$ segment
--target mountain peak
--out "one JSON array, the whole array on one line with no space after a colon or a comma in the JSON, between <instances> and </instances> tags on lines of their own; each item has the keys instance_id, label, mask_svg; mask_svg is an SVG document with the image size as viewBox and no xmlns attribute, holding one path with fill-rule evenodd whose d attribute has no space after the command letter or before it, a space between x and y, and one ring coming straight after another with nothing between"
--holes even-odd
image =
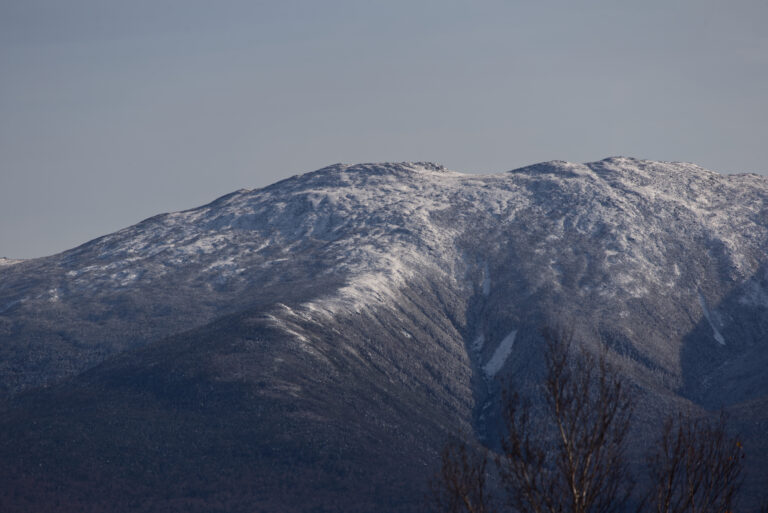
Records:
<instances>
[{"instance_id":1,"label":"mountain peak","mask_svg":"<svg viewBox=\"0 0 768 513\"><path fill-rule=\"evenodd\" d=\"M319 493L340 501L338 510L418 512L416 484L449 430L463 430L487 441L499 424L502 383L525 385L541 368L541 326L566 327L585 350L600 350L637 392L642 422L655 425L677 405L715 409L765 403L768 391L768 180L719 175L691 164L612 157L591 163L545 162L503 174L461 174L429 162L336 164L259 189L237 191L198 208L154 217L61 254L17 264L0 259L0 400L13 395L14 411L0 418L0 454L9 477L43 489L69 493L82 485L94 500L102 500L101 490L137 490L136 501L177 500L167 490L189 490L188 483L203 483L246 506L268 497L264 510L307 511ZM766 424L765 408L734 417L750 426ZM755 429L755 461L768 461L768 452ZM297 507L279 507L274 490L284 490ZM97 481L110 472L136 480L115 484ZM151 469L160 481L147 487L147 474L134 469ZM242 489L256 489L259 499L242 499ZM384 490L379 498L364 497L366 489ZM402 494L403 508L387 502ZM189 469L165 475L160 468ZM83 463L71 455L95 455ZM132 504L111 495L112 504ZM343 484L329 492L326 482Z\"/></svg>"},{"instance_id":2,"label":"mountain peak","mask_svg":"<svg viewBox=\"0 0 768 513\"><path fill-rule=\"evenodd\" d=\"M382 162L362 163L351 165L338 163L321 169L318 171L344 171L363 172L377 174L383 174L395 172L411 172L415 171L444 172L448 170L442 165L434 162L418 161L413 162L405 161L403 162Z\"/></svg>"}]
</instances>

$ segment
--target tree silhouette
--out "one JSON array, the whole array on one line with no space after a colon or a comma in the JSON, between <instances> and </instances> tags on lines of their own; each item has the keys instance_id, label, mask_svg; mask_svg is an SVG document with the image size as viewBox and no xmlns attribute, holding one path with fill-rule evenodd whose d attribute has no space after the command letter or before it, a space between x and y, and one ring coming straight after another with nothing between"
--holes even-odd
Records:
<instances>
[{"instance_id":1,"label":"tree silhouette","mask_svg":"<svg viewBox=\"0 0 768 513\"><path fill-rule=\"evenodd\" d=\"M475 448L471 448L463 441L457 441L444 447L441 454L441 471L431 483L433 510L438 512L453 513L493 513L487 493L486 474L487 458L484 451L479 451Z\"/></svg>"},{"instance_id":2,"label":"tree silhouette","mask_svg":"<svg viewBox=\"0 0 768 513\"><path fill-rule=\"evenodd\" d=\"M700 419L694 420L681 416L666 419L658 445L648 458L648 467L654 488L651 493L652 511L656 513L730 513L740 482L743 454L741 440L727 435L724 414L715 424Z\"/></svg>"},{"instance_id":3,"label":"tree silhouette","mask_svg":"<svg viewBox=\"0 0 768 513\"><path fill-rule=\"evenodd\" d=\"M508 509L521 513L618 513L626 510L635 484L625 457L625 448L631 423L633 403L625 387L603 356L598 358L573 349L570 336L546 332L546 372L541 388L544 398L543 407L536 408L512 389L503 396L502 409L504 428L500 443L501 451L494 458L499 487L504 493ZM740 441L728 435L724 415L715 423L679 415L665 421L659 440L647 455L650 482L649 489L640 495L638 510L656 513L730 513L739 486L743 455ZM490 512L487 458L469 450L466 442L448 444L443 452L441 471L432 482L433 496L443 498L434 502L437 511L456 513Z\"/></svg>"},{"instance_id":4,"label":"tree silhouette","mask_svg":"<svg viewBox=\"0 0 768 513\"><path fill-rule=\"evenodd\" d=\"M496 460L509 505L521 513L612 513L622 510L631 491L632 484L624 456L624 447L631 416L631 403L620 379L611 371L604 358L596 359L581 352L572 357L570 337L565 339L547 335L546 372L543 387L546 403L545 416L547 423L541 428L532 430L530 402L522 402L513 392L503 406L505 434L502 440L502 453ZM555 436L547 437L546 429Z\"/></svg>"}]
</instances>

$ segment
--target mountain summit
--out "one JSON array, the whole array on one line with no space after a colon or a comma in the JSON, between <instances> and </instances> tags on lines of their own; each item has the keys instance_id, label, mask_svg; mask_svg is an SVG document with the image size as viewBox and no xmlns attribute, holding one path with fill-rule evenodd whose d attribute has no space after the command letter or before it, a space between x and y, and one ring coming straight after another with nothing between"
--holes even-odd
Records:
<instances>
[{"instance_id":1,"label":"mountain summit","mask_svg":"<svg viewBox=\"0 0 768 513\"><path fill-rule=\"evenodd\" d=\"M755 175L721 175L694 165L615 157L587 164L552 161L493 175L460 174L431 163L334 165L256 190L239 190L200 208L157 216L55 256L0 265L0 384L5 400L0 455L9 465L3 489L39 490L29 504L50 509L54 503L118 510L143 499L151 510L218 505L229 511L305 511L311 504L323 511L416 511L427 470L446 436L460 428L485 441L499 424L496 411L502 382L528 383L538 372L542 326L568 328L586 350L604 352L636 390L642 423L650 427L664 414L680 407L703 411L727 408L755 442L754 455L766 452L763 440L768 387L768 179ZM106 496L94 497L98 485L111 487ZM25 504L5 496L9 508Z\"/></svg>"}]
</instances>

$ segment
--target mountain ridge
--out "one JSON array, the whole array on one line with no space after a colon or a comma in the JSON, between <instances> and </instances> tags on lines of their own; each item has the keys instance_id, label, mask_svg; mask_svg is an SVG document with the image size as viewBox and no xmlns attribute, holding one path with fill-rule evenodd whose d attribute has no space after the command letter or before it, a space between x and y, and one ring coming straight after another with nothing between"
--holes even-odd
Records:
<instances>
[{"instance_id":1,"label":"mountain ridge","mask_svg":"<svg viewBox=\"0 0 768 513\"><path fill-rule=\"evenodd\" d=\"M431 248L443 249L443 261L430 267L463 265L456 256L444 253L460 237L457 233L439 234L450 226L435 227L433 219L460 200L472 214L473 202L487 201L498 212L478 219L481 223L493 222L510 203L532 203L539 208L550 208L545 199L531 200L530 194L555 194L554 200L566 197L582 199L582 210L575 212L575 226L567 228L576 232L597 222L610 223L622 222L624 231L633 229L631 216L644 215L632 201L632 196L687 210L691 224L707 220L718 244L724 245L738 271L757 257L736 252L742 241L733 240L727 221L741 205L732 204L718 214L704 188L736 181L752 181L761 186L763 199L766 195L766 181L747 177L721 176L694 165L682 163L655 163L621 156L581 165L556 160L493 175L462 175L432 163L334 165L290 178L263 189L236 191L197 208L157 216L55 256L21 262L24 267L51 261L54 268L68 268L66 276L36 294L56 303L73 287L78 295L86 288L127 290L146 281L159 280L179 267L201 264L206 255L220 254L219 246L232 246L227 256L210 259L197 272L210 276L205 288L225 287L228 281L234 281L252 265L274 265L282 260L268 254L260 261L240 266L234 259L243 259L242 250L267 253L283 239L299 244L313 238L316 247L345 237L342 216L380 212L373 222L383 221L381 241L374 236L349 237L342 270L327 267L324 272L348 273L353 266L375 268L367 276L370 286L378 279L401 280L406 278L389 252L391 247L376 249L373 244L405 245L404 257L416 266L426 262L415 262L416 252ZM3 298L6 287L0 286L0 313L33 299L21 294ZM615 248L606 248L608 258L620 256L633 241L615 240ZM426 184L412 177L431 178L430 186L443 188L425 199L418 196ZM666 269L647 269L649 262L636 249L634 266L644 265L646 275L663 273ZM528 177L529 181L510 193L503 188L515 187L515 181L504 182L507 177ZM590 219L590 209L601 208L613 217ZM271 199L273 192L293 197L291 204ZM359 194L348 201L334 192L340 190ZM400 196L388 204L375 205L384 199L378 196ZM238 235L262 237L258 246ZM706 289L695 299L706 306ZM662 191L653 182L661 178L667 178ZM23 268L16 265L3 269L17 271L24 278ZM376 194L365 191L369 180L379 181L371 185ZM80 256L85 256L91 265L77 265ZM566 190L569 181L579 182L578 188ZM365 252L354 246L365 239ZM759 299L762 289L758 286L752 296ZM553 180L542 180L542 172L553 176ZM282 249L283 259L294 249ZM417 222L403 216L418 214ZM483 195L483 186L496 188ZM598 201L613 203L607 210ZM406 239L415 235L415 248ZM625 275L628 287L635 280ZM555 212L564 220L568 212ZM380 213L390 207L395 213ZM561 233L566 227L553 225ZM375 294L375 285L366 289ZM417 195L410 203L408 195ZM259 223L259 216L269 216Z\"/></svg>"},{"instance_id":2,"label":"mountain ridge","mask_svg":"<svg viewBox=\"0 0 768 513\"><path fill-rule=\"evenodd\" d=\"M313 491L329 485L317 471L327 466L346 491L326 496L322 504L370 504L359 511L385 510L394 475L403 475L404 499L395 510L416 511L423 470L433 463L444 438L459 429L488 442L499 425L498 401L504 382L530 388L541 369L541 326L566 327L585 351L604 352L636 392L642 437L666 414L683 407L699 411L730 407L751 431L768 419L743 405L760 403L768 394L768 210L768 179L754 175L720 175L691 164L614 157L585 164L552 161L493 175L460 174L431 163L333 165L256 190L241 189L194 209L156 216L63 253L0 268L0 379L8 414L0 454L40 483L53 480L66 489L71 471L92 477L83 461L107 474L144 465L161 468L153 439L167 446L175 476L170 484L134 476L126 482L147 486L159 512L169 503L160 497L164 485L174 490L174 500L191 501L186 469L200 465L206 477L225 470L232 449L225 440L238 440L246 449L237 469L262 481L256 493L273 506L300 511L312 505L311 498L269 491L280 485L255 467L298 469L290 483ZM170 414L189 432L183 442L197 448L188 456L165 421ZM51 497L88 502L89 486L80 484L71 494L53 491ZM208 491L219 500L240 493L216 479ZM105 421L121 431L134 456L119 451ZM50 464L57 457L54 474L27 467L28 462ZM137 418L149 427L125 432L118 426L135 424ZM72 438L71 446L51 449L51 440ZM383 491L358 491L367 478ZM204 446L216 439L211 461L205 460ZM123 462L114 469L97 455ZM16 448L34 447L32 456ZM113 497L134 496L123 489ZM229 428L216 420L230 417Z\"/></svg>"}]
</instances>

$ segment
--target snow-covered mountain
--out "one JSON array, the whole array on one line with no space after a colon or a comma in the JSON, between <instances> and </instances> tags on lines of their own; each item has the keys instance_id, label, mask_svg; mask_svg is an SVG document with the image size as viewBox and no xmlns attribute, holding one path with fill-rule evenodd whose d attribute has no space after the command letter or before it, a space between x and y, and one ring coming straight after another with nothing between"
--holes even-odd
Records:
<instances>
[{"instance_id":1,"label":"snow-covered mountain","mask_svg":"<svg viewBox=\"0 0 768 513\"><path fill-rule=\"evenodd\" d=\"M277 452L249 439L251 460L281 466L280 447L299 459L296 487L323 481L312 473L325 464L339 472L343 490L320 501L328 505L353 486L355 501L371 499L361 511L377 511L396 480L384 471L410 466L410 472L395 471L411 485L398 509L413 509L414 477L430 464L446 433L461 428L483 438L493 429L500 382L508 380L523 382L535 374L542 326L567 327L588 350L604 349L637 390L649 424L676 405L700 408L730 408L759 432L768 417L749 405L764 403L768 395L768 178L750 174L724 176L691 164L654 162L620 157L582 165L555 161L493 175L460 174L430 163L335 165L257 190L239 190L200 208L158 216L55 256L0 265L0 383L8 400L10 427L37 421L40 404L50 405L52 419L63 419L77 397L87 397L97 412L138 404L156 420L166 406L200 415L183 425L195 428L208 416L245 415L229 435L240 440L252 429ZM310 503L273 487L256 491L287 511ZM366 495L359 488L363 473L384 488ZM34 445L51 438L43 428L23 435ZM82 447L109 454L108 430L103 441ZM90 429L62 422L60 437ZM382 468L371 470L370 460L379 458ZM146 460L146 443L134 441ZM220 409L205 410L214 396ZM26 459L6 449L6 459ZM300 459L310 447L315 456Z\"/></svg>"}]
</instances>

